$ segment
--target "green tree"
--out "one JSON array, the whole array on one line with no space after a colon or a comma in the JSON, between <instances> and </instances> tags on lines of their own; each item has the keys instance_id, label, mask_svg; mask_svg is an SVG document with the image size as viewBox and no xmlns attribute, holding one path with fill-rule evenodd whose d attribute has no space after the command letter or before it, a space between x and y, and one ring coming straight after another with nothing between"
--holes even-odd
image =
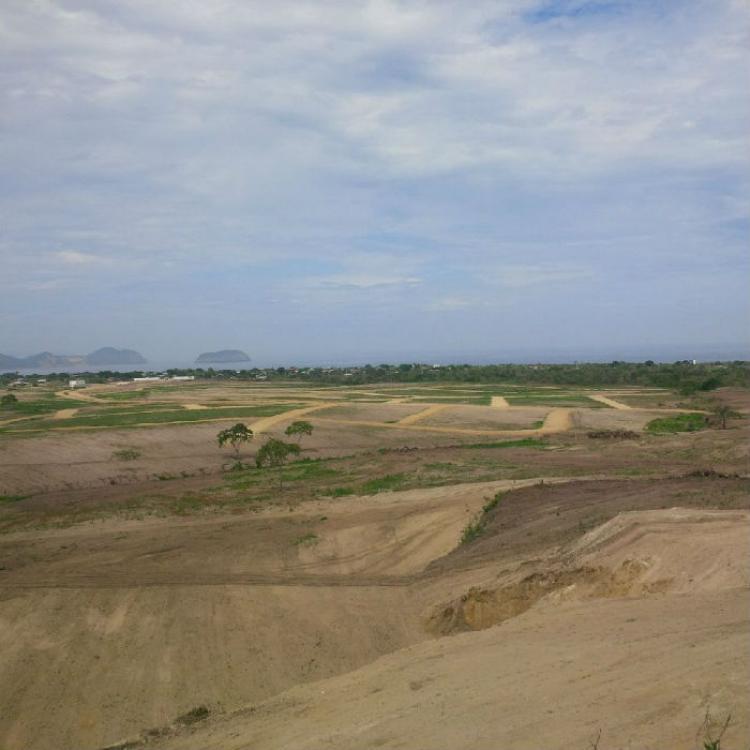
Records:
<instances>
[{"instance_id":1,"label":"green tree","mask_svg":"<svg viewBox=\"0 0 750 750\"><path fill-rule=\"evenodd\" d=\"M235 452L237 460L239 460L240 454L240 448L243 443L249 442L253 438L253 434L252 430L242 423L238 423L230 428L225 429L219 432L217 436L217 440L220 447L223 447L227 442L231 445Z\"/></svg>"},{"instance_id":2,"label":"green tree","mask_svg":"<svg viewBox=\"0 0 750 750\"><path fill-rule=\"evenodd\" d=\"M713 413L720 423L722 429L726 429L728 419L737 418L741 416L740 414L724 404L720 404L713 408Z\"/></svg>"},{"instance_id":3,"label":"green tree","mask_svg":"<svg viewBox=\"0 0 750 750\"><path fill-rule=\"evenodd\" d=\"M273 438L269 438L265 444L261 447L256 455L256 467L261 468L266 467L279 469L279 487L283 488L283 468L289 457L300 453L300 446L295 443L286 442Z\"/></svg>"},{"instance_id":4,"label":"green tree","mask_svg":"<svg viewBox=\"0 0 750 750\"><path fill-rule=\"evenodd\" d=\"M0 399L0 407L5 408L13 408L18 401L17 397L13 394L4 394Z\"/></svg>"},{"instance_id":5,"label":"green tree","mask_svg":"<svg viewBox=\"0 0 750 750\"><path fill-rule=\"evenodd\" d=\"M295 437L295 435L299 441L304 436L310 436L314 429L312 423L305 421L294 421L286 428L285 433L288 437Z\"/></svg>"}]
</instances>

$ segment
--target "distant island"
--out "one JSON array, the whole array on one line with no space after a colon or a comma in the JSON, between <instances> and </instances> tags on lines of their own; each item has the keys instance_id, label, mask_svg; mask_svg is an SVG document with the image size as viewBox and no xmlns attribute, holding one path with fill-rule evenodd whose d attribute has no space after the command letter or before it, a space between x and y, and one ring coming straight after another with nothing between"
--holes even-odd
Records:
<instances>
[{"instance_id":1,"label":"distant island","mask_svg":"<svg viewBox=\"0 0 750 750\"><path fill-rule=\"evenodd\" d=\"M246 353L240 350L231 349L208 352L200 354L196 360L196 363L226 363L249 362L250 358Z\"/></svg>"},{"instance_id":2,"label":"distant island","mask_svg":"<svg viewBox=\"0 0 750 750\"><path fill-rule=\"evenodd\" d=\"M8 355L0 354L0 368L7 369L21 369L67 367L79 368L89 366L143 364L148 361L138 352L130 349L118 349L111 347L103 347L87 355L61 355L45 352L21 358Z\"/></svg>"}]
</instances>

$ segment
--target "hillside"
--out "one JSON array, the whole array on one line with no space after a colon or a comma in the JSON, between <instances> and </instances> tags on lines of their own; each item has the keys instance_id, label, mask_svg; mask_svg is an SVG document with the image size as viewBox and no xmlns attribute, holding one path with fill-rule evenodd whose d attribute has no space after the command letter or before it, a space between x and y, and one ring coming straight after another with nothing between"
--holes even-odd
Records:
<instances>
[{"instance_id":1,"label":"hillside","mask_svg":"<svg viewBox=\"0 0 750 750\"><path fill-rule=\"evenodd\" d=\"M0 367L7 368L21 369L66 367L75 367L134 364L143 364L147 361L139 352L128 349L118 349L111 347L103 347L87 355L58 355L47 351L21 358L8 355L0 354Z\"/></svg>"},{"instance_id":2,"label":"hillside","mask_svg":"<svg viewBox=\"0 0 750 750\"><path fill-rule=\"evenodd\" d=\"M196 360L197 363L226 363L249 362L250 358L244 351L235 349L226 349L213 352L206 352L199 355Z\"/></svg>"}]
</instances>

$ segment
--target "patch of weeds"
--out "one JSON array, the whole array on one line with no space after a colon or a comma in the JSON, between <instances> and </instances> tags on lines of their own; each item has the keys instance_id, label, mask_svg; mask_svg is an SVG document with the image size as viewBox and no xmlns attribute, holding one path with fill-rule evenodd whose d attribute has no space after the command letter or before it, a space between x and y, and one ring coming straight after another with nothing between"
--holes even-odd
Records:
<instances>
[{"instance_id":1,"label":"patch of weeds","mask_svg":"<svg viewBox=\"0 0 750 750\"><path fill-rule=\"evenodd\" d=\"M703 429L706 425L706 419L704 415L695 413L686 413L673 416L654 419L647 424L646 429L649 433L659 434L697 431Z\"/></svg>"},{"instance_id":2,"label":"patch of weeds","mask_svg":"<svg viewBox=\"0 0 750 750\"><path fill-rule=\"evenodd\" d=\"M322 459L304 459L288 465L284 470L283 475L283 481L299 481L338 476L341 472L328 466Z\"/></svg>"},{"instance_id":3,"label":"patch of weeds","mask_svg":"<svg viewBox=\"0 0 750 750\"><path fill-rule=\"evenodd\" d=\"M478 514L462 531L460 542L462 545L467 544L473 541L477 538L482 535L486 527L486 521L481 514Z\"/></svg>"},{"instance_id":4,"label":"patch of weeds","mask_svg":"<svg viewBox=\"0 0 750 750\"><path fill-rule=\"evenodd\" d=\"M355 494L355 490L350 487L338 487L330 491L329 495L334 498L348 496Z\"/></svg>"},{"instance_id":5,"label":"patch of weeds","mask_svg":"<svg viewBox=\"0 0 750 750\"><path fill-rule=\"evenodd\" d=\"M210 710L205 705L201 705L192 709L186 713L176 718L174 723L181 725L191 725L204 720L210 715Z\"/></svg>"},{"instance_id":6,"label":"patch of weeds","mask_svg":"<svg viewBox=\"0 0 750 750\"><path fill-rule=\"evenodd\" d=\"M511 448L523 447L538 448L546 447L546 443L542 439L529 437L516 440L461 445L462 448L473 449L481 449L490 448L494 449Z\"/></svg>"},{"instance_id":7,"label":"patch of weeds","mask_svg":"<svg viewBox=\"0 0 750 750\"><path fill-rule=\"evenodd\" d=\"M302 546L304 547L313 546L319 543L320 540L316 533L310 532L295 539L292 543L295 546Z\"/></svg>"},{"instance_id":8,"label":"patch of weeds","mask_svg":"<svg viewBox=\"0 0 750 750\"><path fill-rule=\"evenodd\" d=\"M13 503L21 501L31 496L28 495L12 494L10 495L0 495L0 504L7 503Z\"/></svg>"},{"instance_id":9,"label":"patch of weeds","mask_svg":"<svg viewBox=\"0 0 750 750\"><path fill-rule=\"evenodd\" d=\"M376 494L384 491L388 491L397 489L405 482L406 477L403 473L386 475L382 477L370 480L362 484L360 490L360 494Z\"/></svg>"},{"instance_id":10,"label":"patch of weeds","mask_svg":"<svg viewBox=\"0 0 750 750\"><path fill-rule=\"evenodd\" d=\"M432 463L426 463L423 468L429 470L441 471L444 470L449 470L457 467L457 464L450 462L436 462Z\"/></svg>"},{"instance_id":11,"label":"patch of weeds","mask_svg":"<svg viewBox=\"0 0 750 750\"><path fill-rule=\"evenodd\" d=\"M123 449L117 450L112 453L112 457L117 460L124 461L131 461L136 460L142 455L141 451L134 448L125 448Z\"/></svg>"},{"instance_id":12,"label":"patch of weeds","mask_svg":"<svg viewBox=\"0 0 750 750\"><path fill-rule=\"evenodd\" d=\"M168 481L176 479L177 478L173 475L169 474L159 474L155 477L160 481Z\"/></svg>"},{"instance_id":13,"label":"patch of weeds","mask_svg":"<svg viewBox=\"0 0 750 750\"><path fill-rule=\"evenodd\" d=\"M486 529L488 515L492 510L498 506L503 496L503 492L497 492L493 498L486 502L482 508L462 531L460 542L462 545L470 543L483 534Z\"/></svg>"}]
</instances>

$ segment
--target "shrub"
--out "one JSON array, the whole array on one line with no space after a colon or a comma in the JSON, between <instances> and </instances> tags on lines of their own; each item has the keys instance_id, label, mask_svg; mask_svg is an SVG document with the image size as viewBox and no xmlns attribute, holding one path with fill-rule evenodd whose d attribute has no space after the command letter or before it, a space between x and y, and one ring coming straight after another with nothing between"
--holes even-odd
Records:
<instances>
[{"instance_id":1,"label":"shrub","mask_svg":"<svg viewBox=\"0 0 750 750\"><path fill-rule=\"evenodd\" d=\"M460 542L462 544L468 544L483 534L486 529L488 515L492 510L498 506L503 496L503 492L497 492L495 496L484 504L482 508L462 531Z\"/></svg>"},{"instance_id":2,"label":"shrub","mask_svg":"<svg viewBox=\"0 0 750 750\"><path fill-rule=\"evenodd\" d=\"M130 461L138 459L142 455L140 451L136 449L132 448L127 448L114 451L112 455L113 458L122 461Z\"/></svg>"},{"instance_id":3,"label":"shrub","mask_svg":"<svg viewBox=\"0 0 750 750\"><path fill-rule=\"evenodd\" d=\"M671 433L696 431L702 429L706 426L706 418L703 414L693 413L685 413L673 416L660 418L655 419L649 422L646 428L648 432L657 434L662 433Z\"/></svg>"},{"instance_id":4,"label":"shrub","mask_svg":"<svg viewBox=\"0 0 750 750\"><path fill-rule=\"evenodd\" d=\"M210 710L203 704L192 709L186 713L178 717L175 721L176 724L186 725L190 725L206 719L210 715Z\"/></svg>"}]
</instances>

